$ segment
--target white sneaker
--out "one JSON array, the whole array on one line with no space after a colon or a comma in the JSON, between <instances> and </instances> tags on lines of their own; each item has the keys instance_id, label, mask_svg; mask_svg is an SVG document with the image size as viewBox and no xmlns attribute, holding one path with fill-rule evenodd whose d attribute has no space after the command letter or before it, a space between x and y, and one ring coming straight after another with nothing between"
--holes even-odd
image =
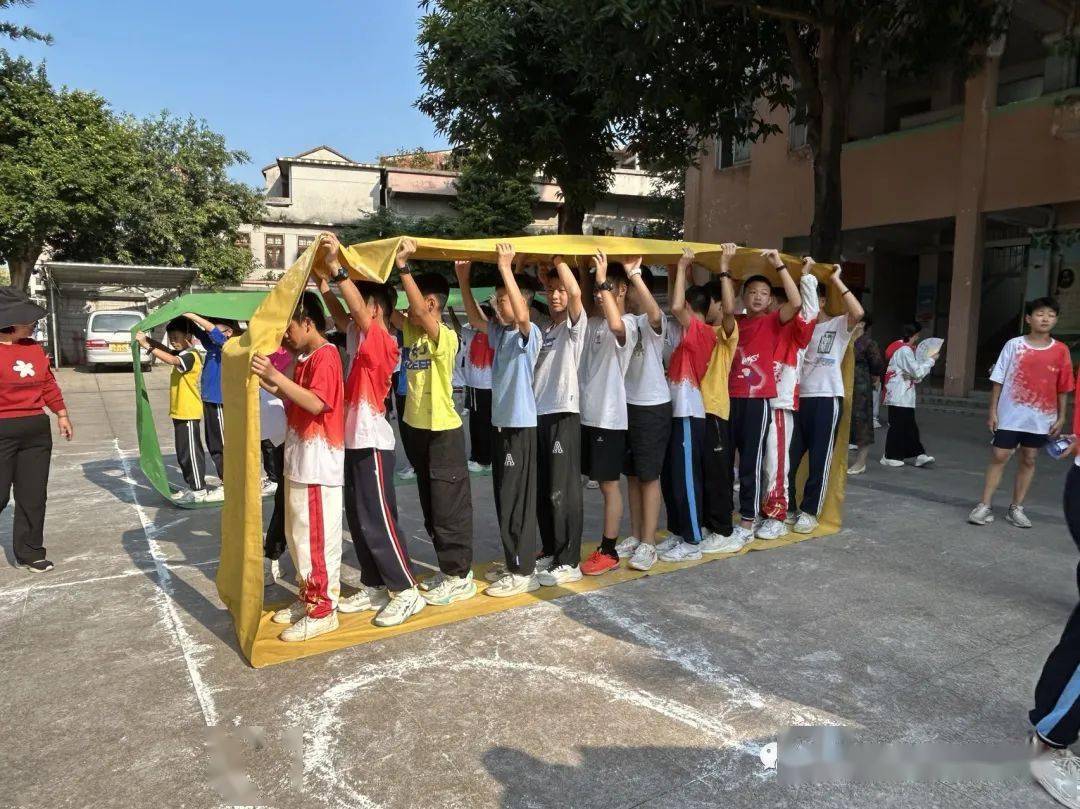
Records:
<instances>
[{"instance_id":1,"label":"white sneaker","mask_svg":"<svg viewBox=\"0 0 1080 809\"><path fill-rule=\"evenodd\" d=\"M561 565L550 570L537 573L537 579L540 585L545 586L555 586L577 581L581 580L583 577L579 566Z\"/></svg>"},{"instance_id":2,"label":"white sneaker","mask_svg":"<svg viewBox=\"0 0 1080 809\"><path fill-rule=\"evenodd\" d=\"M535 563L535 572L538 573L547 571L551 569L554 563L554 556L540 556Z\"/></svg>"},{"instance_id":3,"label":"white sneaker","mask_svg":"<svg viewBox=\"0 0 1080 809\"><path fill-rule=\"evenodd\" d=\"M507 575L508 571L504 561L494 561L484 574L484 579L490 583L494 583L500 580Z\"/></svg>"},{"instance_id":4,"label":"white sneaker","mask_svg":"<svg viewBox=\"0 0 1080 809\"><path fill-rule=\"evenodd\" d=\"M590 478L585 484L585 488L594 490L599 489L599 482Z\"/></svg>"},{"instance_id":5,"label":"white sneaker","mask_svg":"<svg viewBox=\"0 0 1080 809\"><path fill-rule=\"evenodd\" d=\"M993 522L995 518L992 512L991 507L980 502L970 512L968 518L969 523L977 525L986 525Z\"/></svg>"},{"instance_id":6,"label":"white sneaker","mask_svg":"<svg viewBox=\"0 0 1080 809\"><path fill-rule=\"evenodd\" d=\"M206 492L204 499L203 497L204 502L224 502L225 497L224 486L220 486Z\"/></svg>"},{"instance_id":7,"label":"white sneaker","mask_svg":"<svg viewBox=\"0 0 1080 809\"><path fill-rule=\"evenodd\" d=\"M262 481L261 492L263 496L267 496L275 494L278 487L277 483L267 478Z\"/></svg>"},{"instance_id":8,"label":"white sneaker","mask_svg":"<svg viewBox=\"0 0 1080 809\"><path fill-rule=\"evenodd\" d=\"M702 559L702 552L699 546L681 540L677 545L667 549L659 555L660 561L669 562L684 562Z\"/></svg>"},{"instance_id":9,"label":"white sneaker","mask_svg":"<svg viewBox=\"0 0 1080 809\"><path fill-rule=\"evenodd\" d=\"M293 624L307 615L307 603L298 599L285 608L279 610L275 612L271 620L275 623L282 624Z\"/></svg>"},{"instance_id":10,"label":"white sneaker","mask_svg":"<svg viewBox=\"0 0 1080 809\"><path fill-rule=\"evenodd\" d=\"M486 594L495 597L508 597L537 590L540 585L536 575L527 576L507 573L504 577L487 588Z\"/></svg>"},{"instance_id":11,"label":"white sneaker","mask_svg":"<svg viewBox=\"0 0 1080 809\"><path fill-rule=\"evenodd\" d=\"M902 460L891 459L884 456L879 461L880 465L887 467L900 467L904 466L904 461Z\"/></svg>"},{"instance_id":12,"label":"white sneaker","mask_svg":"<svg viewBox=\"0 0 1080 809\"><path fill-rule=\"evenodd\" d=\"M321 618L314 618L306 615L294 624L283 631L279 634L279 639L286 642L292 642L305 641L336 630L340 627L336 611Z\"/></svg>"},{"instance_id":13,"label":"white sneaker","mask_svg":"<svg viewBox=\"0 0 1080 809\"><path fill-rule=\"evenodd\" d=\"M361 584L355 594L339 599L338 608L340 612L347 614L380 609L389 603L390 597L386 587L371 587Z\"/></svg>"},{"instance_id":14,"label":"white sneaker","mask_svg":"<svg viewBox=\"0 0 1080 809\"><path fill-rule=\"evenodd\" d=\"M935 463L935 457L925 454L921 454L915 458L914 465L917 467L923 467Z\"/></svg>"},{"instance_id":15,"label":"white sneaker","mask_svg":"<svg viewBox=\"0 0 1080 809\"><path fill-rule=\"evenodd\" d=\"M628 536L616 544L615 548L616 552L620 558L626 558L631 556L641 543L636 537Z\"/></svg>"},{"instance_id":16,"label":"white sneaker","mask_svg":"<svg viewBox=\"0 0 1080 809\"><path fill-rule=\"evenodd\" d=\"M878 418L874 418L873 421L873 427L876 429L880 429L882 426L882 424Z\"/></svg>"},{"instance_id":17,"label":"white sneaker","mask_svg":"<svg viewBox=\"0 0 1080 809\"><path fill-rule=\"evenodd\" d=\"M808 534L816 530L819 524L818 519L813 515L806 513L801 513L798 518L792 529L795 532L801 534Z\"/></svg>"},{"instance_id":18,"label":"white sneaker","mask_svg":"<svg viewBox=\"0 0 1080 809\"><path fill-rule=\"evenodd\" d=\"M681 536L673 534L669 534L666 538L656 543L656 549L659 554L661 554L683 543L684 540Z\"/></svg>"},{"instance_id":19,"label":"white sneaker","mask_svg":"<svg viewBox=\"0 0 1080 809\"><path fill-rule=\"evenodd\" d=\"M264 576L264 586L273 586L281 576L280 567L280 560L263 558Z\"/></svg>"},{"instance_id":20,"label":"white sneaker","mask_svg":"<svg viewBox=\"0 0 1080 809\"><path fill-rule=\"evenodd\" d=\"M189 490L178 492L173 495L173 499L175 502L188 504L205 502L208 493L204 490Z\"/></svg>"},{"instance_id":21,"label":"white sneaker","mask_svg":"<svg viewBox=\"0 0 1080 809\"><path fill-rule=\"evenodd\" d=\"M630 568L641 571L648 571L654 566L658 558L655 546L644 543L639 543L631 556L628 564Z\"/></svg>"},{"instance_id":22,"label":"white sneaker","mask_svg":"<svg viewBox=\"0 0 1080 809\"><path fill-rule=\"evenodd\" d=\"M1006 521L1017 527L1026 529L1032 527L1031 520L1027 517L1023 507L1018 505L1010 505L1007 513L1005 517Z\"/></svg>"},{"instance_id":23,"label":"white sneaker","mask_svg":"<svg viewBox=\"0 0 1080 809\"><path fill-rule=\"evenodd\" d=\"M709 554L738 552L752 537L749 530L739 526L735 526L731 535L725 536L711 532L707 532L699 546L702 553Z\"/></svg>"},{"instance_id":24,"label":"white sneaker","mask_svg":"<svg viewBox=\"0 0 1080 809\"><path fill-rule=\"evenodd\" d=\"M440 571L428 578L419 582L418 586L420 590L425 592L433 590L439 587L446 578L445 574Z\"/></svg>"},{"instance_id":25,"label":"white sneaker","mask_svg":"<svg viewBox=\"0 0 1080 809\"><path fill-rule=\"evenodd\" d=\"M483 471L488 468L482 465L477 462L471 460L467 462L467 466L470 473L478 473Z\"/></svg>"},{"instance_id":26,"label":"white sneaker","mask_svg":"<svg viewBox=\"0 0 1080 809\"><path fill-rule=\"evenodd\" d=\"M424 600L429 604L435 606L445 606L457 601L465 600L476 595L477 591L472 572L470 571L463 577L446 576L439 585L423 594Z\"/></svg>"},{"instance_id":27,"label":"white sneaker","mask_svg":"<svg viewBox=\"0 0 1080 809\"><path fill-rule=\"evenodd\" d=\"M399 592L384 606L379 611L373 620L374 625L381 627L387 627L399 625L424 609L426 603L417 588L411 588Z\"/></svg>"},{"instance_id":28,"label":"white sneaker","mask_svg":"<svg viewBox=\"0 0 1080 809\"><path fill-rule=\"evenodd\" d=\"M770 518L765 520L755 533L756 538L766 540L775 540L788 534L789 530L785 523L777 519Z\"/></svg>"},{"instance_id":29,"label":"white sneaker","mask_svg":"<svg viewBox=\"0 0 1080 809\"><path fill-rule=\"evenodd\" d=\"M1033 758L1030 764L1030 771L1037 782L1058 802L1071 809L1080 809L1080 757L1067 751L1048 751Z\"/></svg>"},{"instance_id":30,"label":"white sneaker","mask_svg":"<svg viewBox=\"0 0 1080 809\"><path fill-rule=\"evenodd\" d=\"M849 443L848 447L849 451L852 450L857 450L858 446L855 444Z\"/></svg>"},{"instance_id":31,"label":"white sneaker","mask_svg":"<svg viewBox=\"0 0 1080 809\"><path fill-rule=\"evenodd\" d=\"M415 471L412 467L408 467L397 472L398 477L403 480L412 480L416 479L417 475Z\"/></svg>"},{"instance_id":32,"label":"white sneaker","mask_svg":"<svg viewBox=\"0 0 1080 809\"><path fill-rule=\"evenodd\" d=\"M798 519L799 513L796 509L795 511L789 511L786 516L784 520L784 524L790 527L794 525Z\"/></svg>"},{"instance_id":33,"label":"white sneaker","mask_svg":"<svg viewBox=\"0 0 1080 809\"><path fill-rule=\"evenodd\" d=\"M862 463L862 465L850 467L847 471L848 476L854 476L866 473L866 465Z\"/></svg>"}]
</instances>

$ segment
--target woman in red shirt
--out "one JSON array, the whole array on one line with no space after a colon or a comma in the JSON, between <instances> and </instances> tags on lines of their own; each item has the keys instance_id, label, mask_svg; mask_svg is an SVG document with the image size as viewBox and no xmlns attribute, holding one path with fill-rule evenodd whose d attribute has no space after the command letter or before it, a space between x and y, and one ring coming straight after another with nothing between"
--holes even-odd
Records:
<instances>
[{"instance_id":1,"label":"woman in red shirt","mask_svg":"<svg viewBox=\"0 0 1080 809\"><path fill-rule=\"evenodd\" d=\"M53 375L48 358L41 346L31 338L35 323L47 314L45 309L33 303L25 293L10 287L0 287L0 513L7 506L13 486L16 502L13 529L13 549L17 564L33 572L47 572L54 566L46 557L43 541L43 532L52 444L52 434L46 407L57 415L60 434L69 441L73 435L73 428L60 390Z\"/></svg>"}]
</instances>

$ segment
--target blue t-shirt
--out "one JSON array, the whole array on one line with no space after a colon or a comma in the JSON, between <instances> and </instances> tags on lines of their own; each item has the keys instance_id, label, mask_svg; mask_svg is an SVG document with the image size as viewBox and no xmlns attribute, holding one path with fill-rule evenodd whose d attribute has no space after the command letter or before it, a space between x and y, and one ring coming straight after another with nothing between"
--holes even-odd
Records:
<instances>
[{"instance_id":1,"label":"blue t-shirt","mask_svg":"<svg viewBox=\"0 0 1080 809\"><path fill-rule=\"evenodd\" d=\"M221 385L221 366L222 348L227 340L226 336L215 326L209 333L196 328L196 335L205 349L206 353L201 380L201 394L203 402L218 404L223 404Z\"/></svg>"},{"instance_id":2,"label":"blue t-shirt","mask_svg":"<svg viewBox=\"0 0 1080 809\"><path fill-rule=\"evenodd\" d=\"M537 413L533 387L534 368L541 348L542 336L536 324L531 324L528 337L523 336L516 326L506 327L489 320L488 329L488 338L495 351L492 375L492 426L506 428L535 427L537 423Z\"/></svg>"}]
</instances>

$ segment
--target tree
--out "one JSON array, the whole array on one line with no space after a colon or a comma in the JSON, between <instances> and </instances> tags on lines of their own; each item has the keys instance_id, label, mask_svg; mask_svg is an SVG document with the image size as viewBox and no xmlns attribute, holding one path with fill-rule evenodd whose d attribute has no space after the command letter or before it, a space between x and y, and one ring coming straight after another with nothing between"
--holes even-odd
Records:
<instances>
[{"instance_id":1,"label":"tree","mask_svg":"<svg viewBox=\"0 0 1080 809\"><path fill-rule=\"evenodd\" d=\"M467 160L455 183L457 196L450 206L459 213L454 226L458 238L486 237L521 234L534 221L533 206L537 199L531 172L520 171L508 176L501 172L488 160L474 157Z\"/></svg>"},{"instance_id":2,"label":"tree","mask_svg":"<svg viewBox=\"0 0 1080 809\"><path fill-rule=\"evenodd\" d=\"M43 42L50 45L54 41L50 34L39 32L29 27L17 25L6 20L0 20L0 36L14 40L21 39ZM0 12L16 6L27 7L33 5L33 0L0 0Z\"/></svg>"},{"instance_id":3,"label":"tree","mask_svg":"<svg viewBox=\"0 0 1080 809\"><path fill-rule=\"evenodd\" d=\"M380 157L379 164L383 166L391 167L425 169L435 169L435 160L430 152L421 147L417 147L414 149L400 148L392 155L385 155Z\"/></svg>"}]
</instances>

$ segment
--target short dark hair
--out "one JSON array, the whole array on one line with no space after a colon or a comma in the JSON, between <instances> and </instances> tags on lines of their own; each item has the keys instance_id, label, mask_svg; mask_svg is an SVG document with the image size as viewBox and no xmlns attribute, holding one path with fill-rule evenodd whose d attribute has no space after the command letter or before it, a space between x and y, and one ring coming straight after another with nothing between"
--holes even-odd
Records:
<instances>
[{"instance_id":1,"label":"short dark hair","mask_svg":"<svg viewBox=\"0 0 1080 809\"><path fill-rule=\"evenodd\" d=\"M559 273L557 267L550 267L546 274L548 281L555 281L560 279ZM567 266L575 280L580 281L580 273L577 267L569 265Z\"/></svg>"},{"instance_id":2,"label":"short dark hair","mask_svg":"<svg viewBox=\"0 0 1080 809\"><path fill-rule=\"evenodd\" d=\"M171 319L166 326L166 333L179 333L187 336L191 336L193 332L192 323L185 317L181 316Z\"/></svg>"},{"instance_id":3,"label":"short dark hair","mask_svg":"<svg viewBox=\"0 0 1080 809\"><path fill-rule=\"evenodd\" d=\"M701 288L712 302L720 302L723 300L722 283L719 279L712 279L705 283Z\"/></svg>"},{"instance_id":4,"label":"short dark hair","mask_svg":"<svg viewBox=\"0 0 1080 809\"><path fill-rule=\"evenodd\" d=\"M1032 315L1037 309L1047 308L1051 309L1056 315L1060 314L1060 306L1058 302L1054 297L1049 296L1045 296L1031 300L1025 304L1025 315Z\"/></svg>"},{"instance_id":5,"label":"short dark hair","mask_svg":"<svg viewBox=\"0 0 1080 809\"><path fill-rule=\"evenodd\" d=\"M230 328L233 332L237 334L241 332L240 324L237 320L229 318L218 318L208 318L213 324Z\"/></svg>"},{"instance_id":6,"label":"short dark hair","mask_svg":"<svg viewBox=\"0 0 1080 809\"><path fill-rule=\"evenodd\" d=\"M320 334L325 334L327 329L326 315L318 295L310 290L304 290L292 315L292 320L300 324L305 318L309 319Z\"/></svg>"},{"instance_id":7,"label":"short dark hair","mask_svg":"<svg viewBox=\"0 0 1080 809\"><path fill-rule=\"evenodd\" d=\"M713 299L710 296L704 286L695 285L686 289L685 298L687 304L693 312L697 313L703 317L707 315Z\"/></svg>"},{"instance_id":8,"label":"short dark hair","mask_svg":"<svg viewBox=\"0 0 1080 809\"><path fill-rule=\"evenodd\" d=\"M478 305L481 310L489 320L496 317L494 309L489 303L482 303Z\"/></svg>"},{"instance_id":9,"label":"short dark hair","mask_svg":"<svg viewBox=\"0 0 1080 809\"><path fill-rule=\"evenodd\" d=\"M772 287L771 292L772 296L778 300L783 300L781 301L788 302L788 298L786 290L782 287Z\"/></svg>"},{"instance_id":10,"label":"short dark hair","mask_svg":"<svg viewBox=\"0 0 1080 809\"><path fill-rule=\"evenodd\" d=\"M746 290L751 283L763 283L769 288L771 294L772 285L767 277L763 275L758 274L750 276L744 280L741 290L741 292Z\"/></svg>"},{"instance_id":11,"label":"short dark hair","mask_svg":"<svg viewBox=\"0 0 1080 809\"><path fill-rule=\"evenodd\" d=\"M438 303L440 309L444 308L449 298L450 288L448 280L443 276L437 273L429 272L425 272L415 276L415 281L420 292L425 297L430 295L435 297Z\"/></svg>"},{"instance_id":12,"label":"short dark hair","mask_svg":"<svg viewBox=\"0 0 1080 809\"><path fill-rule=\"evenodd\" d=\"M394 310L397 296L395 291L390 285L367 281L360 281L355 284L358 291L365 302L369 303L373 302L380 306L385 316L389 317Z\"/></svg>"},{"instance_id":13,"label":"short dark hair","mask_svg":"<svg viewBox=\"0 0 1080 809\"><path fill-rule=\"evenodd\" d=\"M534 298L536 294L542 290L542 285L539 279L532 275L517 273L514 277L523 295L528 299Z\"/></svg>"},{"instance_id":14,"label":"short dark hair","mask_svg":"<svg viewBox=\"0 0 1080 809\"><path fill-rule=\"evenodd\" d=\"M903 341L907 341L914 336L922 331L922 325L917 322L913 321L904 325L901 332Z\"/></svg>"},{"instance_id":15,"label":"short dark hair","mask_svg":"<svg viewBox=\"0 0 1080 809\"><path fill-rule=\"evenodd\" d=\"M607 280L613 283L620 283L625 286L629 286L629 280L623 262L613 261L609 262L606 276Z\"/></svg>"}]
</instances>

